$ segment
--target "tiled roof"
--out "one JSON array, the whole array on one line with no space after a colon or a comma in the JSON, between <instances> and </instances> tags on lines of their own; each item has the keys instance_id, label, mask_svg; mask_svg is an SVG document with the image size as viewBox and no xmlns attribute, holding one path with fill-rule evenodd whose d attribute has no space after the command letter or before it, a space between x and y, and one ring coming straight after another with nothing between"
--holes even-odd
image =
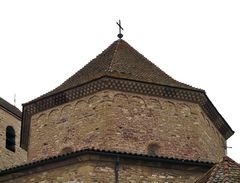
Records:
<instances>
[{"instance_id":1,"label":"tiled roof","mask_svg":"<svg viewBox=\"0 0 240 183\"><path fill-rule=\"evenodd\" d=\"M18 172L25 169L31 169L35 167L39 167L39 166L56 162L64 160L71 158L78 157L78 156L87 154L108 156L114 156L126 158L152 161L157 162L157 161L173 163L182 164L196 165L199 166L212 167L213 163L211 162L195 160L191 160L174 158L159 156L153 155L149 155L133 153L121 152L106 150L90 148L86 148L88 149L84 149L64 154L52 157L47 157L49 158L39 160L9 168L2 170L0 170L0 176L4 176L4 175L16 172Z\"/></svg>"},{"instance_id":2,"label":"tiled roof","mask_svg":"<svg viewBox=\"0 0 240 183\"><path fill-rule=\"evenodd\" d=\"M0 97L0 107L4 108L6 110L14 115L19 118L21 118L21 114L22 114L20 110L16 107L9 103L7 101Z\"/></svg>"},{"instance_id":3,"label":"tiled roof","mask_svg":"<svg viewBox=\"0 0 240 183\"><path fill-rule=\"evenodd\" d=\"M240 181L240 165L234 161L230 158L226 156L225 156L221 162L213 166L204 176L199 179L196 183L239 183Z\"/></svg>"},{"instance_id":4,"label":"tiled roof","mask_svg":"<svg viewBox=\"0 0 240 183\"><path fill-rule=\"evenodd\" d=\"M111 44L110 46L94 59L68 79L59 86L53 90L36 99L38 99L55 94L88 82L95 79L105 76L109 76L126 79L141 81L151 83L177 87L194 90L201 90L177 81L172 78L155 65L141 54L129 45L128 43L121 39L119 39Z\"/></svg>"}]
</instances>

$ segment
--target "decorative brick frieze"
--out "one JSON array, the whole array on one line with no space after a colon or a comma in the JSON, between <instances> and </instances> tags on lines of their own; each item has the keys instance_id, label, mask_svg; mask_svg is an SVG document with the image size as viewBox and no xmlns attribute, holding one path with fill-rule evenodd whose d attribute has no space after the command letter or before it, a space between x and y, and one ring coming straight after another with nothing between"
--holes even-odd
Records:
<instances>
[{"instance_id":1,"label":"decorative brick frieze","mask_svg":"<svg viewBox=\"0 0 240 183\"><path fill-rule=\"evenodd\" d=\"M233 132L207 97L205 93L198 90L193 90L155 84L136 81L125 79L121 79L109 77L103 77L101 78L82 85L48 97L38 100L33 101L23 105L23 125L21 141L21 146L25 149L27 149L28 143L29 129L31 116L37 113L59 105L90 95L95 93L99 91L109 89L119 91L135 93L140 94L165 98L175 99L177 100L194 102L199 104L210 119L226 139L230 137L233 133Z\"/></svg>"},{"instance_id":2,"label":"decorative brick frieze","mask_svg":"<svg viewBox=\"0 0 240 183\"><path fill-rule=\"evenodd\" d=\"M118 91L111 89L107 89L95 93L45 110L32 115L29 141L28 156L29 161L55 156L62 153L63 149L68 148L75 150L93 147L99 149L114 150L123 152L147 154L155 154L159 156L173 157L177 158L217 162L225 153L225 141L221 134L214 126L209 118L205 114L198 104L187 101L178 100L129 92ZM46 134L50 134L51 138L46 138Z\"/></svg>"}]
</instances>

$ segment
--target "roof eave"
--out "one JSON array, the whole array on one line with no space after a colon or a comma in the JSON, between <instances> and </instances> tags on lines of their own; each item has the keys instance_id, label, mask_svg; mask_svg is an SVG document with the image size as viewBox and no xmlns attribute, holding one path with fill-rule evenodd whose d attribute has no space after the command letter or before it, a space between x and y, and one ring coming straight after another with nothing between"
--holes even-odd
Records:
<instances>
[{"instance_id":1,"label":"roof eave","mask_svg":"<svg viewBox=\"0 0 240 183\"><path fill-rule=\"evenodd\" d=\"M158 156L153 156L142 154L137 154L122 152L105 150L90 148L86 148L88 149L84 149L77 151L57 156L47 158L21 165L20 165L2 170L0 170L0 176L4 176L9 174L31 169L34 168L44 165L53 163L66 160L68 159L75 158L82 155L96 155L112 157L125 158L135 160L142 160L146 161L163 162L179 164L191 165L209 167L211 167L215 164L212 162L207 162L194 160L182 159L168 157Z\"/></svg>"}]
</instances>

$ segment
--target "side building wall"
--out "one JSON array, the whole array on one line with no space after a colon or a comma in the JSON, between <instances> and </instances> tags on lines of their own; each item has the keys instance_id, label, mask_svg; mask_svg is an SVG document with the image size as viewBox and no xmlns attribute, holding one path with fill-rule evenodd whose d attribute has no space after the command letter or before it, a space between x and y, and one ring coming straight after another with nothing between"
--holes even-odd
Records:
<instances>
[{"instance_id":1,"label":"side building wall","mask_svg":"<svg viewBox=\"0 0 240 183\"><path fill-rule=\"evenodd\" d=\"M183 159L200 160L213 162L217 162L225 155L225 140L204 113L198 104L187 102L129 93L105 90L95 94L42 112L34 115L31 120L28 153L28 160L30 161L58 155L65 152L74 151L85 148L93 148L111 150L115 150L119 152L126 152L155 155Z\"/></svg>"},{"instance_id":2,"label":"side building wall","mask_svg":"<svg viewBox=\"0 0 240 183\"><path fill-rule=\"evenodd\" d=\"M116 168L116 157L104 157L93 155L85 155L82 157L78 157L74 160L65 160L65 162L57 162L50 164L43 165L39 167L31 168L14 173L13 171L11 174L0 176L0 182L9 183L28 183L51 182L64 183L68 182L77 183L90 183L94 182L103 183L125 182L134 183L147 183L151 182L160 183L164 183L168 182L175 183L193 183L199 177L205 173L210 167L199 166L195 165L173 164L172 163L152 161L152 162L147 161L123 159L121 157Z\"/></svg>"},{"instance_id":3,"label":"side building wall","mask_svg":"<svg viewBox=\"0 0 240 183\"><path fill-rule=\"evenodd\" d=\"M4 169L8 167L10 167L21 164L26 162L27 156L27 155L26 151L21 148L20 147L20 139L21 123L20 119L19 119L13 115L9 112L1 108L0 109L0 157L1 155L0 162L0 169ZM8 126L9 126L13 127L16 136L15 137L15 141L16 143L15 148L15 152L11 151L10 150L6 148L6 130Z\"/></svg>"}]
</instances>

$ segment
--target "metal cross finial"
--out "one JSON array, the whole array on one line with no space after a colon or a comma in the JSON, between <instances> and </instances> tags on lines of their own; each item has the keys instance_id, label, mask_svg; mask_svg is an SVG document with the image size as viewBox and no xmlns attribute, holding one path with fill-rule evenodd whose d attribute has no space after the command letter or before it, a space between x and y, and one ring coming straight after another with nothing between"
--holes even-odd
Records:
<instances>
[{"instance_id":1,"label":"metal cross finial","mask_svg":"<svg viewBox=\"0 0 240 183\"><path fill-rule=\"evenodd\" d=\"M119 22L116 22L119 27L119 31L118 38L120 38L120 40L123 36L123 34L121 34L121 30L124 30L121 25L121 21L119 19Z\"/></svg>"}]
</instances>

